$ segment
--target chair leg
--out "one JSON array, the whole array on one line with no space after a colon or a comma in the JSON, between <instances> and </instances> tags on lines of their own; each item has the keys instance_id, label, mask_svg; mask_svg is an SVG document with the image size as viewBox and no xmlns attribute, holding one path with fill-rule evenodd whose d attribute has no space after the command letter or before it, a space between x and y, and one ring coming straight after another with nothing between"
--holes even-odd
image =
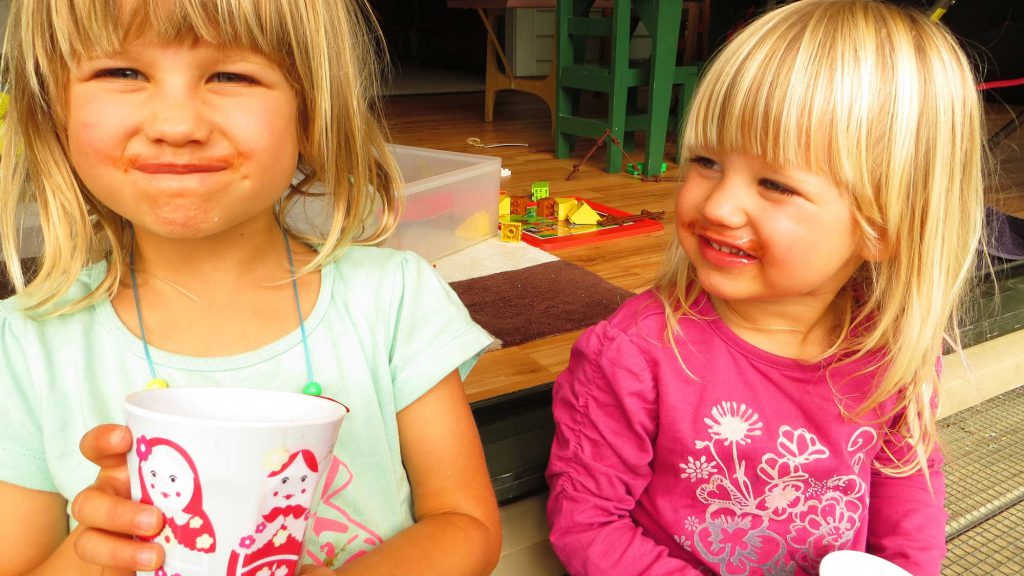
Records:
<instances>
[{"instance_id":1,"label":"chair leg","mask_svg":"<svg viewBox=\"0 0 1024 576\"><path fill-rule=\"evenodd\" d=\"M650 2L652 11L648 13L648 28L652 35L652 52L650 62L650 69L646 156L644 175L650 177L660 175L664 153L672 91L682 6L677 0L654 0Z\"/></svg>"},{"instance_id":2,"label":"chair leg","mask_svg":"<svg viewBox=\"0 0 1024 576\"><path fill-rule=\"evenodd\" d=\"M557 79L562 73L562 68L566 67L572 62L573 46L568 31L568 22L572 15L573 9L572 2L563 1L556 4L556 37L553 64L554 68L552 72L556 76L554 128L555 135L554 152L556 158L566 158L572 153L573 143L571 136L563 130L563 119L572 116L574 110L570 93L571 89L564 87Z\"/></svg>"},{"instance_id":3,"label":"chair leg","mask_svg":"<svg viewBox=\"0 0 1024 576\"><path fill-rule=\"evenodd\" d=\"M611 57L609 73L613 83L609 92L609 105L608 126L612 135L621 142L624 140L628 98L626 78L629 67L629 50L631 25L630 12L630 0L615 0L613 7L611 41ZM622 171L622 151L617 145L607 146L607 169L609 173L618 173Z\"/></svg>"}]
</instances>

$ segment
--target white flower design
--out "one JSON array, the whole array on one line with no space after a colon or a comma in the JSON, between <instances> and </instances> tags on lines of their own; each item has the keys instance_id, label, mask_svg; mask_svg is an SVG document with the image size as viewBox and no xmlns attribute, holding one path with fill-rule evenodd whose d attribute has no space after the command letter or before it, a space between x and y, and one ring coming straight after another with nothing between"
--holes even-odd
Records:
<instances>
[{"instance_id":1,"label":"white flower design","mask_svg":"<svg viewBox=\"0 0 1024 576\"><path fill-rule=\"evenodd\" d=\"M688 462L678 464L684 470L680 476L683 478L689 478L692 482L701 479L706 479L716 472L715 462L707 460L705 456L701 456L699 460L694 460L692 456L688 456Z\"/></svg>"},{"instance_id":2,"label":"white flower design","mask_svg":"<svg viewBox=\"0 0 1024 576\"><path fill-rule=\"evenodd\" d=\"M203 534L196 539L196 546L198 550L206 550L212 545L214 541L212 537L208 534Z\"/></svg>"},{"instance_id":3,"label":"white flower design","mask_svg":"<svg viewBox=\"0 0 1024 576\"><path fill-rule=\"evenodd\" d=\"M785 424L779 431L779 438L777 444L785 459L800 464L829 456L829 450L820 444L815 435L802 428L796 430Z\"/></svg>"},{"instance_id":4,"label":"white flower design","mask_svg":"<svg viewBox=\"0 0 1024 576\"><path fill-rule=\"evenodd\" d=\"M794 510L800 507L803 501L803 485L797 481L792 483L776 484L769 487L765 493L765 503L769 511L777 513L788 514L790 510Z\"/></svg>"},{"instance_id":5,"label":"white flower design","mask_svg":"<svg viewBox=\"0 0 1024 576\"><path fill-rule=\"evenodd\" d=\"M700 520L698 517L691 515L685 521L684 525L687 531L694 532L699 528L700 524Z\"/></svg>"},{"instance_id":6,"label":"white flower design","mask_svg":"<svg viewBox=\"0 0 1024 576\"><path fill-rule=\"evenodd\" d=\"M759 416L752 410L741 404L726 401L712 409L712 418L705 418L704 422L709 426L712 438L724 440L726 444L750 444L750 437L761 435L762 423L757 421Z\"/></svg>"},{"instance_id":7,"label":"white flower design","mask_svg":"<svg viewBox=\"0 0 1024 576\"><path fill-rule=\"evenodd\" d=\"M192 528L200 528L203 524L203 519L199 516L193 516L189 521L188 525Z\"/></svg>"}]
</instances>

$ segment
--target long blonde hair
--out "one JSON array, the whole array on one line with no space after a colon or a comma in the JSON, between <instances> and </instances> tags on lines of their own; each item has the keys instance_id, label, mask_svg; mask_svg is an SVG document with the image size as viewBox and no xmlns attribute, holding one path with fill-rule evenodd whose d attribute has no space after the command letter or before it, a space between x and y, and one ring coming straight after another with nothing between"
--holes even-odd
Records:
<instances>
[{"instance_id":1,"label":"long blonde hair","mask_svg":"<svg viewBox=\"0 0 1024 576\"><path fill-rule=\"evenodd\" d=\"M277 64L292 83L299 101L300 178L282 198L277 218L285 224L288 210L304 195L323 194L332 213L330 227L316 237L290 231L308 242L319 244L319 254L303 271L318 269L339 257L349 244L378 242L392 230L398 217L400 174L389 151L377 108L378 76L385 46L364 0L102 0L14 0L4 45L1 86L12 97L5 120L3 153L0 159L0 241L7 269L27 311L49 316L76 310L115 293L130 248L130 224L94 198L77 177L68 155L65 89L71 67L79 56L114 53L128 41L145 36L160 42L179 43L199 40L255 51ZM28 285L19 261L19 219L28 205L37 204L44 243L34 279ZM76 302L57 304L72 286L81 269L101 259L109 260L107 276L92 293Z\"/></svg>"},{"instance_id":2,"label":"long blonde hair","mask_svg":"<svg viewBox=\"0 0 1024 576\"><path fill-rule=\"evenodd\" d=\"M706 70L692 102L682 139L684 157L696 150L742 151L760 156L773 165L796 165L827 176L847 197L868 249L887 255L876 262L865 262L837 297L847 306L835 343L821 358L836 354L845 363L881 350L883 377L862 405L847 416L861 417L895 397L895 404L882 418L904 413L899 431L914 447L914 457L881 468L892 475L908 475L923 465L937 441L935 394L938 377L935 362L944 342L959 351L958 324L959 302L970 286L983 227L983 183L987 165L981 104L970 64L950 32L923 15L871 0L802 0L766 14L747 26L720 51ZM670 328L683 315L693 315L692 306L702 288L677 241L670 249L655 287L665 305Z\"/></svg>"}]
</instances>

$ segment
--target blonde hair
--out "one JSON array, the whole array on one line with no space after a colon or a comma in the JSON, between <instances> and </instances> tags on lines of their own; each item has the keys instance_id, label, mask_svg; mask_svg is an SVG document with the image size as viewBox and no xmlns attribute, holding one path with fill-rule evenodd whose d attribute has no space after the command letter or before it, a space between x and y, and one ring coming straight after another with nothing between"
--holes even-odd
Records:
<instances>
[{"instance_id":1,"label":"blonde hair","mask_svg":"<svg viewBox=\"0 0 1024 576\"><path fill-rule=\"evenodd\" d=\"M868 249L885 255L876 262L865 262L837 296L846 308L836 341L821 359L836 354L842 364L881 350L883 376L853 416L860 418L893 396L895 404L882 418L904 413L898 431L913 445L913 457L878 467L893 475L907 475L921 468L937 441L935 395L938 378L935 362L944 342L959 350L958 326L959 302L970 286L983 226L983 183L987 165L981 104L970 64L949 31L920 14L872 0L801 0L764 15L745 28L718 53L704 73L690 108L682 140L684 158L696 151L741 151L758 155L774 166L796 165L826 176L845 193ZM675 345L674 327L682 315L693 315L692 306L701 290L693 270L678 242L673 242L655 286L665 306L671 344Z\"/></svg>"},{"instance_id":2,"label":"blonde hair","mask_svg":"<svg viewBox=\"0 0 1024 576\"><path fill-rule=\"evenodd\" d=\"M395 225L399 203L399 172L389 151L376 104L378 74L384 47L365 0L132 0L123 2L108 0L14 0L4 45L2 87L11 97L0 164L0 240L7 269L27 311L49 316L74 311L115 293L130 250L131 224L95 199L77 177L68 155L65 92L69 71L79 56L111 54L140 36L170 43L202 41L254 51L276 63L292 83L298 99L299 179L284 196L278 208L278 219L285 225L287 213L303 195L326 195L332 214L330 227L317 237L290 231L305 241L319 245L319 254L302 272L318 269L339 257L350 244L375 242L386 236ZM26 286L25 274L19 263L19 214L33 201L38 207L44 244L34 280ZM59 303L83 268L105 257L109 262L107 276L92 293L74 303Z\"/></svg>"}]
</instances>

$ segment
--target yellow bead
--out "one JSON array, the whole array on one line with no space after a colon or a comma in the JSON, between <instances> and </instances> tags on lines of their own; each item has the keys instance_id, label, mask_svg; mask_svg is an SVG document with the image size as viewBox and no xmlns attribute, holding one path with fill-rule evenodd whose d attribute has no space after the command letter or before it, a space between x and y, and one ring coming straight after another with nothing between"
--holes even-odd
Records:
<instances>
[{"instance_id":1,"label":"yellow bead","mask_svg":"<svg viewBox=\"0 0 1024 576\"><path fill-rule=\"evenodd\" d=\"M166 380L159 378L155 378L149 382L146 387L148 389L152 389L166 388L170 387Z\"/></svg>"}]
</instances>

